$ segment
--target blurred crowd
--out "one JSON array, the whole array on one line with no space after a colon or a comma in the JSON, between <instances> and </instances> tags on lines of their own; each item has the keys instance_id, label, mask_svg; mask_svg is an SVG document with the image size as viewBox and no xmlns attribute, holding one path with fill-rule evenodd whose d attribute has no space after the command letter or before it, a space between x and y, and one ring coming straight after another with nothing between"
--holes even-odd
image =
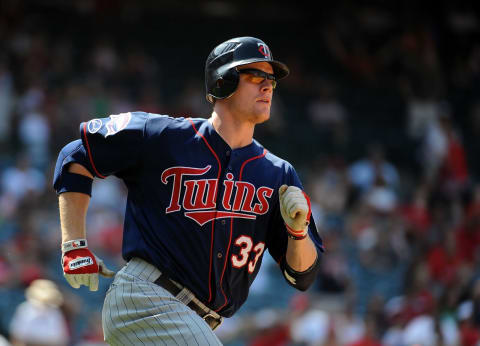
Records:
<instances>
[{"instance_id":1,"label":"blurred crowd","mask_svg":"<svg viewBox=\"0 0 480 346\"><path fill-rule=\"evenodd\" d=\"M161 53L161 34L147 14L126 2L90 1L61 6L60 2L38 1L28 5L15 1L0 2L0 345L103 345L100 309L109 280L101 280L98 293L71 289L63 279L60 263L60 235L56 195L51 186L55 158L62 146L78 137L78 125L84 120L134 110L178 116L209 117L210 108L204 97L202 64L211 47L227 38L246 34L260 37L268 43L279 60L287 62L293 73L276 89L271 120L257 129L256 138L274 153L289 160L297 169L312 200L313 214L326 249L317 281L307 293L298 293L287 285L269 254L265 258L246 305L217 330L225 345L337 345L360 346L454 345L469 346L480 345L480 165L475 158L480 145L480 18L473 8L442 4L425 15L408 0L404 6L377 7L340 2L320 16L322 21L315 21L307 11L304 18L313 22L305 41L285 43L281 32L239 32L204 43L204 55L188 54L190 46L174 55ZM113 177L95 181L87 222L89 245L110 267L118 270L124 263L120 253L125 191L121 181ZM175 18L164 18L164 27L178 25ZM150 33L143 43L134 28ZM173 48L201 43L184 40ZM199 61L197 70L188 65L191 58ZM111 5L117 18L105 17Z\"/></svg>"}]
</instances>

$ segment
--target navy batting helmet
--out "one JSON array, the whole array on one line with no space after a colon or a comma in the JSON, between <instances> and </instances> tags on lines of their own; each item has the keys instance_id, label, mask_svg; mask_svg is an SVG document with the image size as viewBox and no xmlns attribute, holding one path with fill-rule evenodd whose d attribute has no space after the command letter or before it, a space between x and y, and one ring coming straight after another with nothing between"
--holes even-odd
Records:
<instances>
[{"instance_id":1,"label":"navy batting helmet","mask_svg":"<svg viewBox=\"0 0 480 346\"><path fill-rule=\"evenodd\" d=\"M227 98L233 94L238 86L239 78L239 74L236 68L238 66L258 62L267 62L272 65L275 77L279 80L285 77L289 74L289 68L284 64L274 60L270 50L264 42L254 37L241 37L231 39L222 43L215 47L209 55L206 62L205 71L206 99L213 104L214 99L222 99Z\"/></svg>"}]
</instances>

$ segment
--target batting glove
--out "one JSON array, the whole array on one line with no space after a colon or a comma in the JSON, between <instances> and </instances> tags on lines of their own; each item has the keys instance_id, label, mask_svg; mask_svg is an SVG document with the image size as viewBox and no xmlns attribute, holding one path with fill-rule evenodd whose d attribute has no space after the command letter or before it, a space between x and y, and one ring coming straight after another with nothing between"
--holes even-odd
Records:
<instances>
[{"instance_id":1,"label":"batting glove","mask_svg":"<svg viewBox=\"0 0 480 346\"><path fill-rule=\"evenodd\" d=\"M286 226L288 236L293 239L298 240L306 238L308 231L308 226L310 221L311 211L310 199L299 187L283 185L279 189L279 197L281 214Z\"/></svg>"},{"instance_id":2,"label":"batting glove","mask_svg":"<svg viewBox=\"0 0 480 346\"><path fill-rule=\"evenodd\" d=\"M82 285L88 286L90 291L98 291L98 274L107 277L113 277L115 273L108 269L101 259L94 255L87 247L87 243L86 239L79 239L66 242L62 244L62 264L65 280L74 288L78 288Z\"/></svg>"}]
</instances>

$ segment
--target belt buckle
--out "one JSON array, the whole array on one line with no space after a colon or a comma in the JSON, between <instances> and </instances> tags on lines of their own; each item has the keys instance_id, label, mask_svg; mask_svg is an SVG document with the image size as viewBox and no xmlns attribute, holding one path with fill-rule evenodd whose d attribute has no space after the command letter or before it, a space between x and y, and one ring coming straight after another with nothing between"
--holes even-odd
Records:
<instances>
[{"instance_id":1,"label":"belt buckle","mask_svg":"<svg viewBox=\"0 0 480 346\"><path fill-rule=\"evenodd\" d=\"M223 318L221 317L217 319L210 313L208 313L202 317L207 323L211 328L213 330L214 330L219 327L222 323L223 322Z\"/></svg>"}]
</instances>

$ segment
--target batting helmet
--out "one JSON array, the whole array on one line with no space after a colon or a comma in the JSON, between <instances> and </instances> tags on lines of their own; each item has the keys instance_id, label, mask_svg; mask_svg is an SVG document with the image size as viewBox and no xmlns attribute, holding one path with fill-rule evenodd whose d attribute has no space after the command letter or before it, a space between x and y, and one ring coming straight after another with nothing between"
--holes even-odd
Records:
<instances>
[{"instance_id":1,"label":"batting helmet","mask_svg":"<svg viewBox=\"0 0 480 346\"><path fill-rule=\"evenodd\" d=\"M279 80L285 77L289 74L289 70L286 65L273 59L271 52L267 45L262 41L253 37L237 37L224 42L215 47L209 55L206 62L205 71L206 99L213 104L214 99L222 99L230 97L235 91L238 85L239 79L239 74L236 68L238 66L258 62L267 62L272 65L275 78Z\"/></svg>"}]
</instances>

